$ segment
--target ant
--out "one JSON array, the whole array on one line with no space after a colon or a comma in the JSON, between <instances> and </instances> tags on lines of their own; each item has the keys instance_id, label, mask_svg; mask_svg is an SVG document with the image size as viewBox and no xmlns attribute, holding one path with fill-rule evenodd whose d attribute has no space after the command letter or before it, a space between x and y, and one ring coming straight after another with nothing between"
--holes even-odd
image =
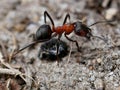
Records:
<instances>
[{"instance_id":1,"label":"ant","mask_svg":"<svg viewBox=\"0 0 120 90\"><path fill-rule=\"evenodd\" d=\"M35 35L35 41L19 50L13 55L15 55L20 52L26 48L41 42L44 42L49 40L57 35L58 35L58 40L59 42L62 35L63 33L65 37L70 41L76 43L77 49L79 51L81 51L79 47L79 45L77 41L78 40L73 40L66 35L68 35L74 31L75 34L79 36L87 38L89 41L91 37L96 37L100 39L105 41L106 40L98 36L93 36L91 32L91 30L92 29L88 28L96 24L101 23L108 22L110 21L99 21L94 23L89 26L86 25L79 21L78 21L71 23L66 23L67 19L71 20L70 19L70 15L67 13L63 22L63 24L64 25L55 27L53 20L50 15L49 15L47 11L44 11L44 20L45 24L41 25L38 29ZM52 26L48 25L46 22L46 17L48 17L52 24ZM58 52L59 44L58 42L57 49L57 54Z\"/></svg>"}]
</instances>

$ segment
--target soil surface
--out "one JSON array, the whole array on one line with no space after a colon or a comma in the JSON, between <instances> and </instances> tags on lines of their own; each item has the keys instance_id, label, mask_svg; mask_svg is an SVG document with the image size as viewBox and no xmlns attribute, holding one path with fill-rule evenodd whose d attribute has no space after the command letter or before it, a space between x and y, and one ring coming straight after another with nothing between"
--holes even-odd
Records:
<instances>
[{"instance_id":1,"label":"soil surface","mask_svg":"<svg viewBox=\"0 0 120 90\"><path fill-rule=\"evenodd\" d=\"M0 90L120 90L120 0L98 0L96 3L96 0L0 0ZM46 60L40 60L38 57L38 52L42 43L38 44L26 49L23 51L13 56L17 50L34 41L34 35L39 27L44 24L44 11L48 12L54 21L55 26L60 26L63 22L66 14L69 13L71 17L69 22L81 21L89 26L95 22L109 20L113 20L113 22L105 23L101 23L94 25L90 27L94 36L104 37L105 41L95 37L91 38L91 40L88 40L84 37L80 37L71 32L70 38L74 39L78 41L81 48L81 52L78 52L75 44L69 41L62 37L62 40L68 44L69 48L69 54L64 57L60 62L54 61L55 62L50 62ZM47 22L52 26L48 18L47 17Z\"/></svg>"}]
</instances>

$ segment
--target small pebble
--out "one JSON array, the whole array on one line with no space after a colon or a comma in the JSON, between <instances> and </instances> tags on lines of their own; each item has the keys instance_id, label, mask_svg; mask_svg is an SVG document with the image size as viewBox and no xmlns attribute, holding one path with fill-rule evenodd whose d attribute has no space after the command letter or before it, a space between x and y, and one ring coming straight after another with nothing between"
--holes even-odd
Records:
<instances>
[{"instance_id":1,"label":"small pebble","mask_svg":"<svg viewBox=\"0 0 120 90\"><path fill-rule=\"evenodd\" d=\"M118 53L114 52L112 54L112 58L114 59L118 59L119 57Z\"/></svg>"},{"instance_id":2,"label":"small pebble","mask_svg":"<svg viewBox=\"0 0 120 90\"><path fill-rule=\"evenodd\" d=\"M106 11L106 15L105 16L107 20L111 20L117 13L119 11L115 8L111 8Z\"/></svg>"},{"instance_id":3,"label":"small pebble","mask_svg":"<svg viewBox=\"0 0 120 90\"><path fill-rule=\"evenodd\" d=\"M90 77L90 81L94 81L95 80L95 76L94 75Z\"/></svg>"},{"instance_id":4,"label":"small pebble","mask_svg":"<svg viewBox=\"0 0 120 90\"><path fill-rule=\"evenodd\" d=\"M13 27L15 31L21 32L25 30L26 26L25 24L18 24Z\"/></svg>"},{"instance_id":5,"label":"small pebble","mask_svg":"<svg viewBox=\"0 0 120 90\"><path fill-rule=\"evenodd\" d=\"M101 57L100 59L99 57L97 60L98 63L101 63L102 61Z\"/></svg>"},{"instance_id":6,"label":"small pebble","mask_svg":"<svg viewBox=\"0 0 120 90\"><path fill-rule=\"evenodd\" d=\"M94 68L91 64L89 67L90 70L93 70Z\"/></svg>"},{"instance_id":7,"label":"small pebble","mask_svg":"<svg viewBox=\"0 0 120 90\"><path fill-rule=\"evenodd\" d=\"M96 90L103 90L104 88L103 80L99 79L96 79L94 83Z\"/></svg>"}]
</instances>

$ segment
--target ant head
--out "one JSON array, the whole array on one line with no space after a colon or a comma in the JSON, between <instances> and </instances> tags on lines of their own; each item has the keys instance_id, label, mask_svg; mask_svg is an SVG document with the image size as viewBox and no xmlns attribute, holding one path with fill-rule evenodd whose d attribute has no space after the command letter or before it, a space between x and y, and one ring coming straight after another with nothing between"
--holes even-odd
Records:
<instances>
[{"instance_id":1,"label":"ant head","mask_svg":"<svg viewBox=\"0 0 120 90\"><path fill-rule=\"evenodd\" d=\"M90 39L91 35L92 37L91 30L91 29L86 26L86 25L79 21L78 21L74 23L73 23L75 27L74 31L76 35L80 36L85 37L88 39Z\"/></svg>"},{"instance_id":2,"label":"ant head","mask_svg":"<svg viewBox=\"0 0 120 90\"><path fill-rule=\"evenodd\" d=\"M40 26L36 33L36 40L40 40L49 39L51 37L52 31L50 25L44 24Z\"/></svg>"}]
</instances>

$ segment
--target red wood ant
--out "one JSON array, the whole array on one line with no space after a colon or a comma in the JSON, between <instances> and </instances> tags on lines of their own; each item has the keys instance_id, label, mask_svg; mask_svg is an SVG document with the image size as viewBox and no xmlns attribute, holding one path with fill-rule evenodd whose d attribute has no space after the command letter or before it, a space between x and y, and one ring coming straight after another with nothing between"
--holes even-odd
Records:
<instances>
[{"instance_id":1,"label":"red wood ant","mask_svg":"<svg viewBox=\"0 0 120 90\"><path fill-rule=\"evenodd\" d=\"M86 25L79 21L74 22L72 23L68 23L66 24L67 19L71 20L70 19L70 15L68 14L66 14L64 21L62 26L59 26L55 27L54 23L51 17L46 10L44 13L44 20L45 24L41 25L37 31L35 36L36 38L36 40L32 43L28 45L17 51L14 55L15 55L23 50L28 47L38 43L47 41L56 36L57 34L58 36L58 40L60 40L62 34L64 34L64 35L69 41L74 42L75 42L77 47L78 51L80 51L79 45L77 41L78 40L73 40L66 35L68 35L72 32L74 31L75 34L82 37L87 37L85 38L90 39L90 37L96 37L105 41L106 40L102 38L97 36L93 36L91 32L91 29L89 27L99 23L110 22L108 21L99 21L94 23L89 26ZM46 24L46 18L47 16L50 20L52 24L52 27L49 26L51 25ZM59 48L59 45L58 46Z\"/></svg>"}]
</instances>

